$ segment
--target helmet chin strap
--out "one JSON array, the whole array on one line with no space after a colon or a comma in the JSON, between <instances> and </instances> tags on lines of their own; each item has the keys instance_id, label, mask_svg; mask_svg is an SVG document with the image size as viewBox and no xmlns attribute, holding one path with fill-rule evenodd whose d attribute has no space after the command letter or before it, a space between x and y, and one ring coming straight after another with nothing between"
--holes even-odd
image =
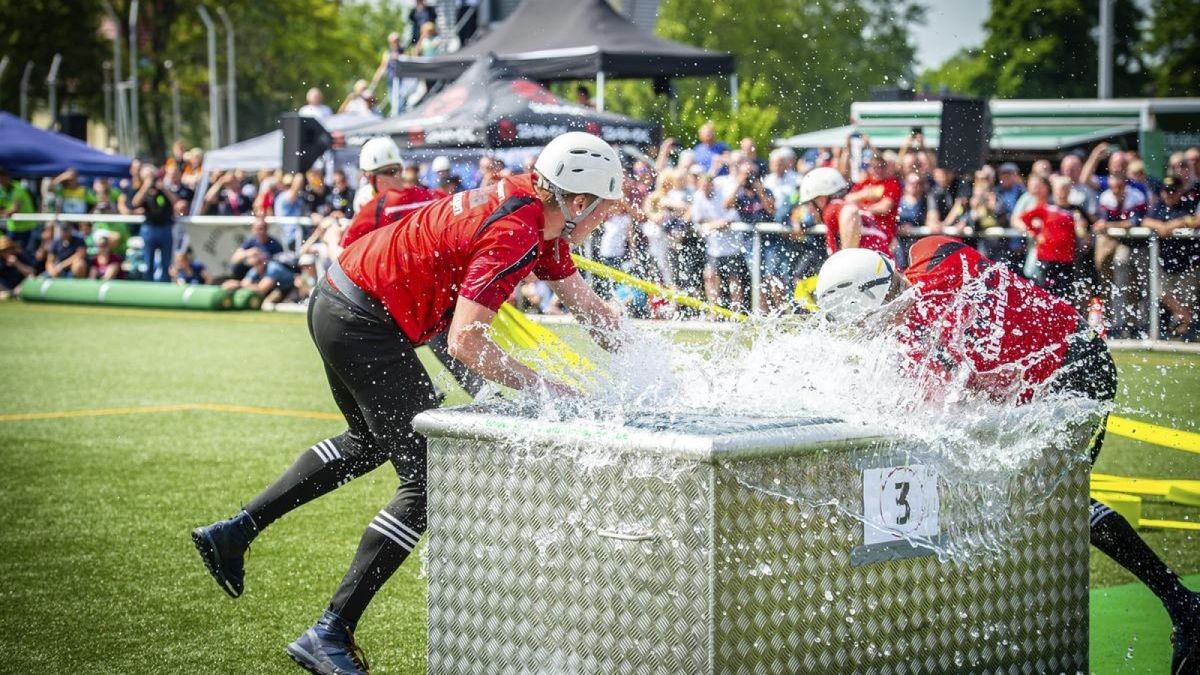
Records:
<instances>
[{"instance_id":1,"label":"helmet chin strap","mask_svg":"<svg viewBox=\"0 0 1200 675\"><path fill-rule=\"evenodd\" d=\"M564 221L563 229L560 238L566 240L569 247L571 243L570 238L579 221L587 218L597 208L601 201L599 197L595 199L577 215L572 216L567 202L561 189L551 184L547 185L555 198L563 215ZM558 258L558 246L555 250L556 261Z\"/></svg>"}]
</instances>

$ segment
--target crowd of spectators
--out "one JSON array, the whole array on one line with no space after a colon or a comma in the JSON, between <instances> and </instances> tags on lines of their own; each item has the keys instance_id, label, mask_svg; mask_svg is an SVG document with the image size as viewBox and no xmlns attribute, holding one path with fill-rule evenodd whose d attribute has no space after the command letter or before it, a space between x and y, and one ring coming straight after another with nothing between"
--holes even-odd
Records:
<instances>
[{"instance_id":1,"label":"crowd of spectators","mask_svg":"<svg viewBox=\"0 0 1200 675\"><path fill-rule=\"evenodd\" d=\"M741 311L751 307L751 236L740 224L773 223L774 230L762 233L759 306L768 311L792 311L797 283L814 274L827 255L824 238L814 233L822 216L799 202L799 183L807 171L823 165L839 169L850 185L844 200L857 205L894 236L893 253L900 267L914 238L932 233L966 236L989 257L1033 279L1094 317L1114 336L1145 336L1151 311L1163 311L1165 334L1196 338L1200 287L1200 237L1172 237L1173 230L1200 225L1200 148L1171 154L1163 181L1150 178L1138 153L1101 143L1084 152L1037 159L1025 165L1004 161L961 175L940 166L917 129L895 151L876 149L868 136L851 135L843 146L797 153L784 146L762 157L751 138L726 145L706 123L690 146L671 139L629 163L625 204L608 218L591 244L598 260L633 275ZM349 218L371 195L342 170L316 169L304 173L216 171L201 195L203 152L177 143L159 167L135 161L127 178L84 180L73 170L32 185L0 173L0 216L39 209L60 215L53 226L9 219L0 260L0 283L9 289L24 276L143 279L181 283L216 283L252 289L269 302L303 301L324 268L338 255ZM250 233L224 270L208 270L196 260L176 219L198 203L199 214L256 217ZM407 163L402 174L405 184L437 188L448 195L530 170L532 157L513 167L486 153L470 166L439 156L427 164ZM601 282L604 293L635 316L659 316L676 311L632 287ZM1110 235L1137 226L1148 227L1159 236L1162 290L1156 303L1148 294L1148 239ZM548 288L531 280L519 288L513 300L529 311L555 313L563 310ZM72 223L71 214L142 214L141 226L118 222ZM309 114L322 114L319 91L308 99ZM264 216L289 216L271 234Z\"/></svg>"},{"instance_id":2,"label":"crowd of spectators","mask_svg":"<svg viewBox=\"0 0 1200 675\"><path fill-rule=\"evenodd\" d=\"M750 307L751 235L737 226L744 223L774 223L775 231L762 234L760 306L767 311L790 311L796 284L815 273L827 254L824 238L812 235L822 218L811 206L799 205L798 185L806 172L821 165L839 169L850 185L844 199L870 214L881 230L895 233L891 249L898 264L905 267L907 249L918 236L938 233L969 238L984 254L1069 300L1115 337L1146 336L1150 311L1163 311L1165 334L1195 339L1200 323L1194 320L1200 301L1200 237L1172 237L1173 230L1200 226L1200 148L1172 154L1162 182L1150 178L1139 154L1104 143L1057 157L1037 158L1024 166L1008 161L984 165L972 174L961 175L941 167L916 128L897 151L876 149L866 135L852 134L841 147L811 149L800 156L787 147L771 151L764 162L750 138L732 146L717 139L712 124L704 124L690 148L667 138L650 162L634 162L626 190L627 206L603 225L598 254L606 263L740 311ZM1156 303L1148 295L1149 239L1112 235L1140 225L1157 233L1161 248L1162 291ZM647 316L660 311L637 293L615 288L611 298Z\"/></svg>"}]
</instances>

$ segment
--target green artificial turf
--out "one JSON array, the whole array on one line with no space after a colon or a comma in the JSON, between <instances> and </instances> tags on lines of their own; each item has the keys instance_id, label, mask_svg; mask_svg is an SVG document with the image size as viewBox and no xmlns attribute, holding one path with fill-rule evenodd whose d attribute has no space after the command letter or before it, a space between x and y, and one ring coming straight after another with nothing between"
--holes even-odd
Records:
<instances>
[{"instance_id":1,"label":"green artificial turf","mask_svg":"<svg viewBox=\"0 0 1200 675\"><path fill-rule=\"evenodd\" d=\"M0 421L0 513L6 515L0 528L0 633L8 640L0 672L89 673L298 673L281 649L319 615L350 559L363 528L391 495L396 481L386 466L283 519L254 545L249 557L246 595L235 602L225 596L203 570L188 536L190 528L233 513L312 443L342 431L338 421L207 411L188 411ZM301 316L283 315L90 309L0 302L0 372L5 373L0 415L190 403L215 403L336 413ZM423 671L425 584L418 559L405 565L373 602L358 635L378 674ZM1137 353L1120 356L1124 415L1200 432L1200 357ZM1200 478L1200 457L1110 436L1099 468L1111 473ZM1145 538L1185 573L1200 571L1200 541L1192 534L1148 532ZM1093 587L1125 583L1130 578L1107 561L1092 555ZM1153 517L1197 519L1197 510L1148 502L1146 512ZM1154 626L1156 606L1151 606L1109 624ZM1097 672L1127 672L1103 662L1097 656L1092 665Z\"/></svg>"}]
</instances>

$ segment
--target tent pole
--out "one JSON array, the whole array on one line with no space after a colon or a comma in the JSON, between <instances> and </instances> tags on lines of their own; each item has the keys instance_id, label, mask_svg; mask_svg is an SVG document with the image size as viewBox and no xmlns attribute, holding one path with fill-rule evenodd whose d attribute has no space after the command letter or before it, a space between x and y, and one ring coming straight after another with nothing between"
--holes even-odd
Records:
<instances>
[{"instance_id":1,"label":"tent pole","mask_svg":"<svg viewBox=\"0 0 1200 675\"><path fill-rule=\"evenodd\" d=\"M604 71L598 71L596 75L596 106L598 111L605 111L605 83L606 77Z\"/></svg>"},{"instance_id":2,"label":"tent pole","mask_svg":"<svg viewBox=\"0 0 1200 675\"><path fill-rule=\"evenodd\" d=\"M730 85L731 107L732 112L736 114L739 110L738 89L738 76L736 72L730 73Z\"/></svg>"}]
</instances>

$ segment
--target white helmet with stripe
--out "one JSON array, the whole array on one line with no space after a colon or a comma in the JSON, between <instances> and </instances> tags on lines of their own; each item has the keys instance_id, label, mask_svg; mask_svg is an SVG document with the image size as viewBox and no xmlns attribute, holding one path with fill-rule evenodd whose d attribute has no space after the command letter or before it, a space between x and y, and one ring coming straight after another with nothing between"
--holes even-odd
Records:
<instances>
[{"instance_id":1,"label":"white helmet with stripe","mask_svg":"<svg viewBox=\"0 0 1200 675\"><path fill-rule=\"evenodd\" d=\"M883 306L893 282L895 271L893 262L884 255L870 249L855 248L840 250L831 255L820 268L814 298L820 309L832 320L838 322L853 321Z\"/></svg>"}]
</instances>

